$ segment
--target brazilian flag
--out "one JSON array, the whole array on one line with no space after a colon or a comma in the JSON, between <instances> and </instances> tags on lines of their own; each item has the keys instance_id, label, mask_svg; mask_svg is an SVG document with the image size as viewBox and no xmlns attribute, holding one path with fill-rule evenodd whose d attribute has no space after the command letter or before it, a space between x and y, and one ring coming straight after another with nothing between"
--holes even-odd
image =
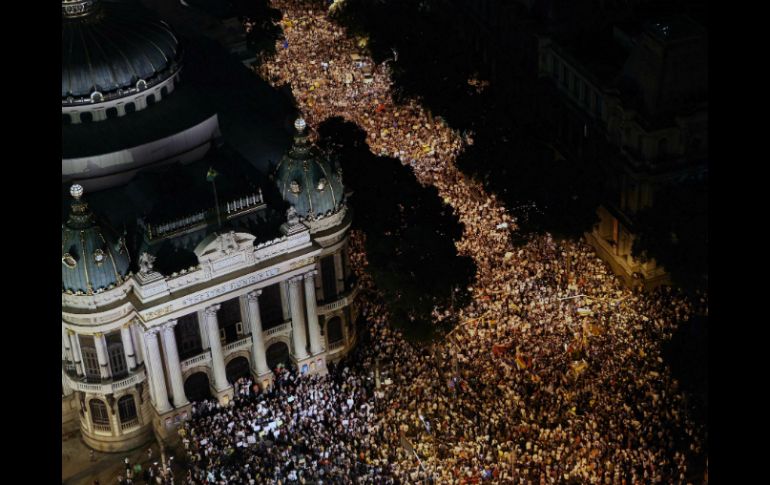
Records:
<instances>
[{"instance_id":1,"label":"brazilian flag","mask_svg":"<svg viewBox=\"0 0 770 485\"><path fill-rule=\"evenodd\" d=\"M211 166L208 171L206 176L206 180L209 182L213 182L216 177L217 175L218 177L218 171L217 173Z\"/></svg>"}]
</instances>

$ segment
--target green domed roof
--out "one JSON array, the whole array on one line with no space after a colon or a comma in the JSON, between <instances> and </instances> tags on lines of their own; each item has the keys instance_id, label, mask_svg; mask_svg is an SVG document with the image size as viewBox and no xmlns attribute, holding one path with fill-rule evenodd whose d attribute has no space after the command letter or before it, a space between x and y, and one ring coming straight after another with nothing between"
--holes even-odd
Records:
<instances>
[{"instance_id":1,"label":"green domed roof","mask_svg":"<svg viewBox=\"0 0 770 485\"><path fill-rule=\"evenodd\" d=\"M283 199L294 207L300 218L316 219L338 211L343 206L344 192L342 181L341 169L332 166L328 159L315 147L309 143L304 120L300 118L295 123L296 132L294 138L294 144L286 155L280 161L274 172L274 180Z\"/></svg>"},{"instance_id":2,"label":"green domed roof","mask_svg":"<svg viewBox=\"0 0 770 485\"><path fill-rule=\"evenodd\" d=\"M88 295L112 288L123 283L128 272L129 264L128 253L122 240L105 231L95 222L93 214L82 199L83 189L78 185L73 185L70 192L74 199L71 205L71 210L68 220L62 226L62 292Z\"/></svg>"}]
</instances>

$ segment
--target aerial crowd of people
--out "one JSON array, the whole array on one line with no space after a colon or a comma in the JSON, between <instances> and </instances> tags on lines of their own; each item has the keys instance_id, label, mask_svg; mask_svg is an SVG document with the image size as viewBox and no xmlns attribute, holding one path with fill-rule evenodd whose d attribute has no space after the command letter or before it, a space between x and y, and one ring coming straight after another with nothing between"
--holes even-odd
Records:
<instances>
[{"instance_id":1,"label":"aerial crowd of people","mask_svg":"<svg viewBox=\"0 0 770 485\"><path fill-rule=\"evenodd\" d=\"M395 157L412 167L420 183L433 185L464 225L464 236L456 243L460 254L471 256L478 267L470 305L460 309L436 309L436 318L457 320L454 331L428 347L413 346L390 324L386 306L366 271L363 234L351 232L350 259L361 287L359 301L365 321L355 351L323 376L298 376L286 367L277 370L274 387L261 393L247 378L236 383L236 396L227 407L211 400L196 404L193 419L184 425L184 443L190 468L184 484L320 483L434 483L595 484L700 483L707 454L707 429L693 418L692 405L663 359L662 344L696 314L708 315L707 294L689 299L668 286L648 293L626 289L586 243L537 235L518 248L509 239L517 224L493 195L487 195L479 183L465 177L452 162L468 140L432 117L414 100L398 105L392 98L386 66L377 66L344 30L330 21L323 2L272 2L283 14L284 39L280 40L276 55L262 66L259 73L276 86L289 82L309 127L340 115L364 128L371 151Z\"/></svg>"}]
</instances>

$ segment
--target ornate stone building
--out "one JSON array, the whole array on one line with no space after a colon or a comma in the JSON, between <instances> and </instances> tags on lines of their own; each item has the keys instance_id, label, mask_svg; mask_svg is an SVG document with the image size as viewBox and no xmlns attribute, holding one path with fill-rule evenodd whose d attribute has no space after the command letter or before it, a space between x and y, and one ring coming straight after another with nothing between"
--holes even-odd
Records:
<instances>
[{"instance_id":1,"label":"ornate stone building","mask_svg":"<svg viewBox=\"0 0 770 485\"><path fill-rule=\"evenodd\" d=\"M190 416L191 401L212 396L226 403L233 395L233 381L249 375L263 388L271 385L276 365L294 366L300 373L325 373L329 362L342 358L356 342L357 288L348 264L348 233L352 215L346 206L341 170L310 143L303 119L295 122L294 143L268 177L239 155L219 148L176 163L135 165L123 176L85 190L78 177L88 180L88 171L69 172L63 163L64 209L62 228L62 388L63 431L78 429L88 446L103 451L129 450L149 441L155 432L162 437L173 436L179 424ZM89 21L88 11L113 2L62 0L64 22ZM77 3L77 17L66 10ZM97 80L90 80L94 87L103 89ZM63 114L70 109L63 100Z\"/></svg>"}]
</instances>

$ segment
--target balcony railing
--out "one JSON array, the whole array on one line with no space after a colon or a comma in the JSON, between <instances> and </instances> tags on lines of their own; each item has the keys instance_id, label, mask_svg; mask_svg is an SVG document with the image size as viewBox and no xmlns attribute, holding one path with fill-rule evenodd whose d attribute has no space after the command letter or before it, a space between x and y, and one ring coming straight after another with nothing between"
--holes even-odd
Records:
<instances>
[{"instance_id":1,"label":"balcony railing","mask_svg":"<svg viewBox=\"0 0 770 485\"><path fill-rule=\"evenodd\" d=\"M181 368L182 372L196 366L204 366L210 364L211 360L211 355L209 350L207 350L203 353L198 355L191 358L185 360L181 362Z\"/></svg>"},{"instance_id":2,"label":"balcony railing","mask_svg":"<svg viewBox=\"0 0 770 485\"><path fill-rule=\"evenodd\" d=\"M282 324L264 331L263 330L263 335L265 338L273 336L278 334L287 333L291 331L291 323L287 322Z\"/></svg>"},{"instance_id":3,"label":"balcony railing","mask_svg":"<svg viewBox=\"0 0 770 485\"><path fill-rule=\"evenodd\" d=\"M145 380L147 374L143 366L134 370L132 374L125 378L118 380L107 380L100 382L86 382L80 377L70 375L72 374L65 373L66 378L69 380L71 388L80 391L101 394L111 394L128 388Z\"/></svg>"},{"instance_id":4,"label":"balcony railing","mask_svg":"<svg viewBox=\"0 0 770 485\"><path fill-rule=\"evenodd\" d=\"M120 426L122 431L125 431L130 430L139 426L139 423L138 418L134 418L129 420L125 422L122 422Z\"/></svg>"},{"instance_id":5,"label":"balcony railing","mask_svg":"<svg viewBox=\"0 0 770 485\"><path fill-rule=\"evenodd\" d=\"M343 340L339 340L328 345L328 349L327 351L331 353L344 347L345 345L345 341Z\"/></svg>"},{"instance_id":6,"label":"balcony railing","mask_svg":"<svg viewBox=\"0 0 770 485\"><path fill-rule=\"evenodd\" d=\"M112 429L110 424L93 423L93 427L94 431L111 434L112 433Z\"/></svg>"},{"instance_id":7,"label":"balcony railing","mask_svg":"<svg viewBox=\"0 0 770 485\"><path fill-rule=\"evenodd\" d=\"M318 310L317 310L319 314L325 314L338 309L346 306L352 303L356 296L358 292L358 286L356 286L346 294L339 296L337 300L318 306Z\"/></svg>"},{"instance_id":8,"label":"balcony railing","mask_svg":"<svg viewBox=\"0 0 770 485\"><path fill-rule=\"evenodd\" d=\"M243 349L247 349L251 346L252 340L251 334L247 336L234 342L228 344L223 347L223 354L226 356L232 353Z\"/></svg>"}]
</instances>

